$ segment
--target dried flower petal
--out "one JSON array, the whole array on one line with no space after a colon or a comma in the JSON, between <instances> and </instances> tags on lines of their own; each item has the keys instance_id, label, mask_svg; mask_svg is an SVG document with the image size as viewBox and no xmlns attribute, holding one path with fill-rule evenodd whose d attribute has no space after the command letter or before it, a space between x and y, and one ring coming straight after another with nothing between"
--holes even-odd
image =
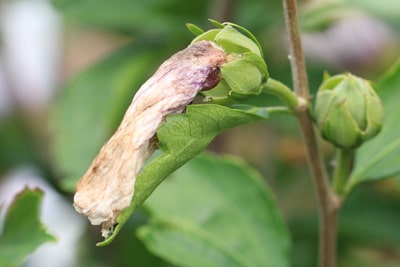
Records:
<instances>
[{"instance_id":1,"label":"dried flower petal","mask_svg":"<svg viewBox=\"0 0 400 267\"><path fill-rule=\"evenodd\" d=\"M152 77L144 83L135 96L124 117L119 127L114 134L101 150L77 185L77 191L74 197L74 206L77 211L87 216L93 225L102 224L102 234L106 237L110 234L120 212L130 205L134 191L135 180L143 165L153 152L156 146L156 131L168 114L182 112L193 99L199 91L210 89L217 85L221 78L219 74L219 67L226 62L225 52L210 41L202 41L193 44L174 55L163 63Z\"/></svg>"}]
</instances>

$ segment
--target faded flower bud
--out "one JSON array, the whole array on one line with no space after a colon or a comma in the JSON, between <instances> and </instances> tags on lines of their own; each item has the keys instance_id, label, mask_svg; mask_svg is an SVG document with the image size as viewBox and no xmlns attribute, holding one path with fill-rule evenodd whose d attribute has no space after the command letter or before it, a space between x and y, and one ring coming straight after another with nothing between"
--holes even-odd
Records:
<instances>
[{"instance_id":1,"label":"faded flower bud","mask_svg":"<svg viewBox=\"0 0 400 267\"><path fill-rule=\"evenodd\" d=\"M129 206L133 196L136 177L140 171L144 163L154 151L156 144L156 131L168 114L182 112L193 99L199 91L214 88L220 81L220 67L227 61L225 52L212 42L208 41L199 41L174 55L163 63L152 77L145 82L137 92L120 125L112 137L102 148L84 175L77 184L77 191L74 197L74 206L77 211L87 216L93 225L102 224L102 234L105 238L112 233L113 225L117 223L117 218L121 211Z\"/></svg>"},{"instance_id":2,"label":"faded flower bud","mask_svg":"<svg viewBox=\"0 0 400 267\"><path fill-rule=\"evenodd\" d=\"M191 42L194 43L204 40L213 41L224 50L227 55L227 63L221 66L221 72L222 80L216 88L208 92L203 93L210 98L217 97L215 98L227 96L235 100L257 95L261 93L261 85L267 81L269 75L266 64L262 55L262 50L258 42L252 34L242 27L231 23L226 23L222 24L215 21L211 21L220 28L214 29L204 32L200 29L196 27L196 31L200 34ZM189 28L194 25L189 25Z\"/></svg>"},{"instance_id":3,"label":"faded flower bud","mask_svg":"<svg viewBox=\"0 0 400 267\"><path fill-rule=\"evenodd\" d=\"M366 141L377 135L382 127L381 122L383 115L383 108L380 100L370 82L347 73L330 77L323 81L317 94L315 106L315 116L318 127L323 137L336 146L343 148L356 148Z\"/></svg>"}]
</instances>

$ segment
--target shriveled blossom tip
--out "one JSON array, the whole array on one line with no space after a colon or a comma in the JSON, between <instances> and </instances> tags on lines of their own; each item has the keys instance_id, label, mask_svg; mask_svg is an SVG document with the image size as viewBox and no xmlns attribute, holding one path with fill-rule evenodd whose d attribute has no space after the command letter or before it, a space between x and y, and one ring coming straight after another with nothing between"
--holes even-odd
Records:
<instances>
[{"instance_id":1,"label":"shriveled blossom tip","mask_svg":"<svg viewBox=\"0 0 400 267\"><path fill-rule=\"evenodd\" d=\"M148 79L137 92L131 104L127 110L120 125L114 134L102 148L86 172L77 184L74 199L74 206L77 211L87 216L93 225L102 225L102 236L109 237L121 211L129 206L133 196L136 177L140 172L144 163L151 155L156 147L156 131L167 115L182 112L188 104L190 104L199 91L210 89L217 85L221 79L219 67L227 62L225 52L210 41L200 41L189 46L185 49L178 52L162 64L153 76Z\"/></svg>"}]
</instances>

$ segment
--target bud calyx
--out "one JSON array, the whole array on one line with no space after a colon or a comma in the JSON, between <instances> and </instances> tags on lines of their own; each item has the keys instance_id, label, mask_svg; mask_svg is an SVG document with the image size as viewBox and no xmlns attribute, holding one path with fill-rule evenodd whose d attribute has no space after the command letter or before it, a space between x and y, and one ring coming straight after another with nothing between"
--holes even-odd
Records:
<instances>
[{"instance_id":1,"label":"bud calyx","mask_svg":"<svg viewBox=\"0 0 400 267\"><path fill-rule=\"evenodd\" d=\"M323 81L318 91L314 111L315 116L318 127L323 137L328 141L341 148L356 148L366 141L378 134L382 126L381 122L383 114L383 108L380 100L370 82L350 74L346 73L329 77Z\"/></svg>"},{"instance_id":2,"label":"bud calyx","mask_svg":"<svg viewBox=\"0 0 400 267\"><path fill-rule=\"evenodd\" d=\"M231 102L252 96L257 95L261 93L261 85L267 81L269 75L266 64L263 59L261 47L253 35L248 31L240 26L230 23L226 23L222 24L215 21L211 21L220 28L203 32L196 26L192 25L188 25L189 29L196 29L193 31L199 35L191 42L194 43L205 40L214 42L217 45L227 54L227 62L220 67L222 80L214 89L203 93L207 97L212 99L222 97L229 98Z\"/></svg>"}]
</instances>

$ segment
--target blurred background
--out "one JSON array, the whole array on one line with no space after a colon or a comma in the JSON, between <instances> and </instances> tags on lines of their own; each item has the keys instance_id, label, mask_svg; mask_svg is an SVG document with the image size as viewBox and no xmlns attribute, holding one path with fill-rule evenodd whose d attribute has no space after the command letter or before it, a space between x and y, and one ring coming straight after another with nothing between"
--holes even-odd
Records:
<instances>
[{"instance_id":1,"label":"blurred background","mask_svg":"<svg viewBox=\"0 0 400 267\"><path fill-rule=\"evenodd\" d=\"M85 143L87 139L105 140L117 126L132 97L132 91L137 89L167 57L187 46L193 37L184 25L189 21L205 29L211 28L208 18L240 24L253 32L263 46L270 75L290 86L291 78L281 1L273 0L188 0L115 0L0 0L0 207L2 216L15 194L26 186L39 187L46 192L41 210L41 219L58 241L44 245L28 258L24 266L125 266L134 259L138 266L172 266L147 251L134 235L135 228L146 219L139 212L124 229L125 234L121 235L108 247L98 248L93 245L98 239L98 229L89 226L85 218L76 214L71 205L74 185L80 174L71 170L84 170L89 164L70 155L77 152L94 155L98 146ZM304 0L299 2L300 20L311 90L315 92L325 70L333 74L348 71L371 80L376 80L400 57L400 0ZM279 115L266 122L242 126L228 131L215 139L209 148L217 153L239 155L261 172L271 186L292 235L293 243L293 267L316 266L317 232L316 210L313 191L296 122L292 117ZM394 178L379 183L363 185L351 195L342 211L339 235L339 266L400 266L400 183ZM322 147L327 159L332 158L333 149L324 142ZM103 118L95 128L88 127L86 120L94 119ZM270 97L265 100L270 105L280 104L278 100ZM64 118L68 123L60 123Z\"/></svg>"}]
</instances>

